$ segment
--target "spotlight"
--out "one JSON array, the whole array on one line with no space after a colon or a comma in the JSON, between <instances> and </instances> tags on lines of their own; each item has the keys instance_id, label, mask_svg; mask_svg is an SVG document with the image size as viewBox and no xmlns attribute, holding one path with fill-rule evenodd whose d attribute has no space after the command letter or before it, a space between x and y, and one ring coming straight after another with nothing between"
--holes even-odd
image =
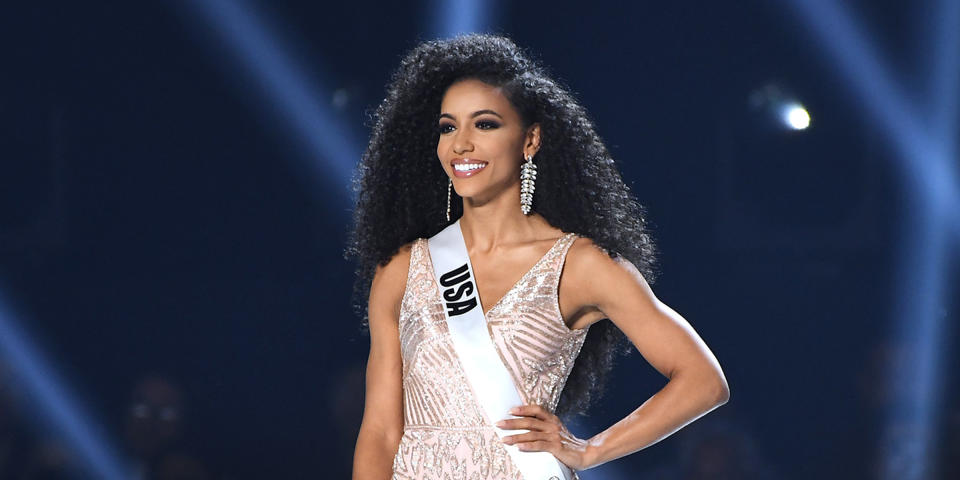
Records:
<instances>
[{"instance_id":1,"label":"spotlight","mask_svg":"<svg viewBox=\"0 0 960 480\"><path fill-rule=\"evenodd\" d=\"M809 127L811 118L807 110L801 105L797 103L786 103L781 108L781 119L787 127L797 130L803 130Z\"/></svg>"},{"instance_id":2,"label":"spotlight","mask_svg":"<svg viewBox=\"0 0 960 480\"><path fill-rule=\"evenodd\" d=\"M904 376L917 381L917 387L905 390L888 410L886 430L894 432L905 422L918 429L910 433L911 451L920 455L906 457L898 451L881 458L877 479L928 479L946 453L940 451L940 419L944 416L941 394L951 378L945 353L949 322L944 322L938 312L942 303L951 300L949 248L953 242L946 212L956 212L955 200L960 193L960 183L952 163L956 156L956 118L958 91L957 25L960 20L960 4L951 0L935 1L937 22L924 33L931 35L928 45L936 47L930 56L935 62L926 81L934 87L927 98L934 99L933 122L928 124L926 105L912 100L906 89L896 83L896 75L879 47L883 43L874 41L859 20L843 5L847 2L795 0L787 2L809 28L838 69L838 73L871 121L876 119L897 151L911 211L900 215L902 253L895 277L900 283L893 307L894 328L891 333L915 353L906 376L889 373L890 386L901 386Z\"/></svg>"},{"instance_id":3,"label":"spotlight","mask_svg":"<svg viewBox=\"0 0 960 480\"><path fill-rule=\"evenodd\" d=\"M772 124L778 128L785 127L791 130L803 130L809 127L811 118L805 107L797 100L797 96L790 92L788 88L778 83L771 83L766 84L751 91L748 97L748 104L751 110L760 115L756 118L763 123Z\"/></svg>"}]
</instances>

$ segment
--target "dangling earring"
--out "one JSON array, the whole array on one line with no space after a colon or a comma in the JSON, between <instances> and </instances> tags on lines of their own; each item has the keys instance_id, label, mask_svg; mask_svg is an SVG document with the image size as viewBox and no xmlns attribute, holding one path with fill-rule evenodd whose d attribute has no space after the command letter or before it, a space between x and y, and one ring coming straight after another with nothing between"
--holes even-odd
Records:
<instances>
[{"instance_id":1,"label":"dangling earring","mask_svg":"<svg viewBox=\"0 0 960 480\"><path fill-rule=\"evenodd\" d=\"M451 201L451 199L452 179L448 178L449 182L448 183L448 196L447 200L446 219L449 223L450 219Z\"/></svg>"},{"instance_id":2,"label":"dangling earring","mask_svg":"<svg viewBox=\"0 0 960 480\"><path fill-rule=\"evenodd\" d=\"M526 155L526 162L522 165L521 180L521 191L520 195L521 207L522 214L528 215L531 208L535 187L536 173L537 167L532 161L533 155Z\"/></svg>"}]
</instances>

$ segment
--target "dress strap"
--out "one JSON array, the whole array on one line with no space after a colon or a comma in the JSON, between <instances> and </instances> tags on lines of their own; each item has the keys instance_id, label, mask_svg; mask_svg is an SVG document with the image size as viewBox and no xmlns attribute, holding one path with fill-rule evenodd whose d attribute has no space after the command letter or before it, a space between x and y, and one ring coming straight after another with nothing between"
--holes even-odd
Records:
<instances>
[{"instance_id":1,"label":"dress strap","mask_svg":"<svg viewBox=\"0 0 960 480\"><path fill-rule=\"evenodd\" d=\"M562 269L568 251L576 239L580 236L574 232L564 233L564 236L560 238L557 259L553 268L559 273Z\"/></svg>"}]
</instances>

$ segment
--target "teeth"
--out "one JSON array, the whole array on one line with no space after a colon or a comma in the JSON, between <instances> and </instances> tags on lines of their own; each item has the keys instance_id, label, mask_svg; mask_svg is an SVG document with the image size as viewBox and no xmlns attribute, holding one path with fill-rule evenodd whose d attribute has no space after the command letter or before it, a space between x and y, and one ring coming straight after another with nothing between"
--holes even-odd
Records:
<instances>
[{"instance_id":1,"label":"teeth","mask_svg":"<svg viewBox=\"0 0 960 480\"><path fill-rule=\"evenodd\" d=\"M477 169L481 168L485 166L485 164L481 164L454 164L455 170L460 171L468 171Z\"/></svg>"}]
</instances>

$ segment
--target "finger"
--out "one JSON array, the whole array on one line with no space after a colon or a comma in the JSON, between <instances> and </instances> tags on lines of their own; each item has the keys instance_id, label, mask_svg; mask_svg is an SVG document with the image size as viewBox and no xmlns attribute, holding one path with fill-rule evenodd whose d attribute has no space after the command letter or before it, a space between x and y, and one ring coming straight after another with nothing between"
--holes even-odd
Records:
<instances>
[{"instance_id":1,"label":"finger","mask_svg":"<svg viewBox=\"0 0 960 480\"><path fill-rule=\"evenodd\" d=\"M558 418L539 405L533 404L524 405L511 409L510 413L522 416L530 416L553 423L558 420Z\"/></svg>"},{"instance_id":2,"label":"finger","mask_svg":"<svg viewBox=\"0 0 960 480\"><path fill-rule=\"evenodd\" d=\"M546 451L554 454L555 447L553 443L542 440L538 440L536 441L526 442L517 444L518 449L525 451Z\"/></svg>"},{"instance_id":3,"label":"finger","mask_svg":"<svg viewBox=\"0 0 960 480\"><path fill-rule=\"evenodd\" d=\"M529 432L520 434L510 435L503 438L505 443L514 444L535 441L545 441L559 446L563 445L561 436L557 433L551 432Z\"/></svg>"},{"instance_id":4,"label":"finger","mask_svg":"<svg viewBox=\"0 0 960 480\"><path fill-rule=\"evenodd\" d=\"M517 444L541 440L548 440L547 434L540 432L527 432L527 433L511 435L503 437L503 442L509 444Z\"/></svg>"},{"instance_id":5,"label":"finger","mask_svg":"<svg viewBox=\"0 0 960 480\"><path fill-rule=\"evenodd\" d=\"M557 425L532 417L520 417L522 418L509 419L505 419L496 423L496 426L502 429L511 430L521 429L545 431L557 431L558 429Z\"/></svg>"}]
</instances>

